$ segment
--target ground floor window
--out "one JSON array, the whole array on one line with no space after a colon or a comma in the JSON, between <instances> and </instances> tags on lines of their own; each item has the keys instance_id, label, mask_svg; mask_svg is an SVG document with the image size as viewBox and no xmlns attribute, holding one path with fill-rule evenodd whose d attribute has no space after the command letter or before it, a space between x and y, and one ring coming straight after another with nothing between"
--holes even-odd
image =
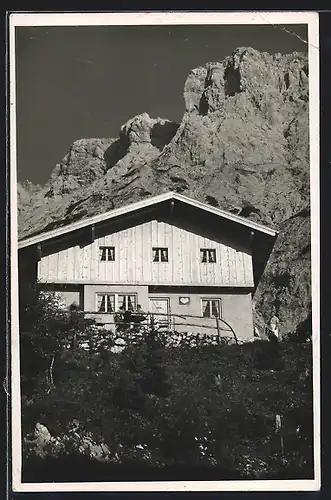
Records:
<instances>
[{"instance_id":1,"label":"ground floor window","mask_svg":"<svg viewBox=\"0 0 331 500\"><path fill-rule=\"evenodd\" d=\"M135 294L123 294L101 293L97 293L97 311L105 313L113 313L120 309L127 310L135 310L137 306L137 298Z\"/></svg>"},{"instance_id":2,"label":"ground floor window","mask_svg":"<svg viewBox=\"0 0 331 500\"><path fill-rule=\"evenodd\" d=\"M106 312L110 313L115 312L115 296L110 294L97 294L97 311L100 312Z\"/></svg>"},{"instance_id":3,"label":"ground floor window","mask_svg":"<svg viewBox=\"0 0 331 500\"><path fill-rule=\"evenodd\" d=\"M123 308L126 310L135 310L137 306L136 295L126 295L120 294L122 295L118 295L118 309Z\"/></svg>"},{"instance_id":4,"label":"ground floor window","mask_svg":"<svg viewBox=\"0 0 331 500\"><path fill-rule=\"evenodd\" d=\"M202 299L202 313L203 317L210 318L215 317L220 318L220 300L218 299Z\"/></svg>"}]
</instances>

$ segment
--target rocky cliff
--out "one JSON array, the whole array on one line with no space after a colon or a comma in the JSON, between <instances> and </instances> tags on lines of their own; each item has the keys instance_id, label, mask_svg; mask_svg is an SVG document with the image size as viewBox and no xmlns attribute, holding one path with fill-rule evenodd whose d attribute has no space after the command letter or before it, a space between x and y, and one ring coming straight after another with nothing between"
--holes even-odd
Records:
<instances>
[{"instance_id":1,"label":"rocky cliff","mask_svg":"<svg viewBox=\"0 0 331 500\"><path fill-rule=\"evenodd\" d=\"M173 190L279 229L279 238L256 294L256 309L267 321L272 305L276 305L284 332L294 331L299 323L305 320L311 309L310 280L309 155L308 126L308 67L306 54L296 53L284 55L261 53L251 48L239 48L221 62L211 62L190 72L184 86L185 109L181 123L177 124L165 119L149 117L147 113L134 117L122 126L117 139L81 139L74 142L68 153L55 168L47 184L43 187L27 184L19 186L19 229L21 237L47 230L153 195Z\"/></svg>"}]
</instances>

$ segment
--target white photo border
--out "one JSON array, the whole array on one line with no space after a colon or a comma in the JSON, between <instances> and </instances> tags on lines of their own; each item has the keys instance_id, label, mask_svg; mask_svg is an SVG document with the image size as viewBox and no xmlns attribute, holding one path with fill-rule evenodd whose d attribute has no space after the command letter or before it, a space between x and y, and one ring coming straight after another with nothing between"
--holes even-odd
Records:
<instances>
[{"instance_id":1,"label":"white photo border","mask_svg":"<svg viewBox=\"0 0 331 500\"><path fill-rule=\"evenodd\" d=\"M10 243L11 253L10 257L11 341L11 423L12 492L55 492L59 491L72 492L96 492L165 491L170 492L211 491L315 491L321 488L320 400L320 196L319 175L320 171L319 148L319 111L320 107L319 86L319 16L317 12L277 12L257 11L255 12L157 12L117 13L15 13L9 14L9 117L10 153L9 157L10 169ZM19 26L67 26L148 25L238 25L242 24L273 25L307 24L308 28L309 97L310 168L311 244L312 302L313 333L312 338L313 356L314 462L314 480L256 480L222 481L103 482L79 483L24 483L21 479L22 458L21 453L21 411L18 312L17 198L16 117L15 82L15 28Z\"/></svg>"}]
</instances>

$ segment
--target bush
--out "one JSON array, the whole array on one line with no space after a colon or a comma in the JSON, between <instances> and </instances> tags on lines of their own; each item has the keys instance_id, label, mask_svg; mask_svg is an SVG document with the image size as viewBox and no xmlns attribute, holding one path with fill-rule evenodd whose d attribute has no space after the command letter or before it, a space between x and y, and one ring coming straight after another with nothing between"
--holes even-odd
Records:
<instances>
[{"instance_id":1,"label":"bush","mask_svg":"<svg viewBox=\"0 0 331 500\"><path fill-rule=\"evenodd\" d=\"M38 362L30 373L25 359L22 410L24 433L32 430L37 421L43 423L54 438L64 439L69 435L73 421L79 421L79 436L90 436L93 442L106 445L110 452L109 467L116 462L116 471L121 476L120 468L156 468L173 472L177 467L183 472L196 471L194 479L200 478L198 470L214 470L214 479L221 478L301 477L312 473L312 408L311 345L304 343L259 341L241 345L207 345L168 347L166 335L148 328L142 337L132 340L127 336L125 349L116 354L97 341L88 352L78 345L75 350L68 347L68 340L72 332L66 319L60 315L57 327L47 331L55 316L41 302L42 315L38 309L39 320L29 333L22 323L21 339ZM39 466L32 472L33 457L27 455L27 447L24 451L25 470L29 470L28 476L40 481ZM55 350L54 385L41 384ZM275 419L277 414L282 416L283 428L284 456L280 447L280 436L275 429ZM88 468L90 476L83 475L81 480L93 480L98 476L96 466ZM79 330L92 335L91 326L82 324ZM57 332L57 343L50 336L50 331ZM111 346L113 334L108 332Z\"/></svg>"}]
</instances>

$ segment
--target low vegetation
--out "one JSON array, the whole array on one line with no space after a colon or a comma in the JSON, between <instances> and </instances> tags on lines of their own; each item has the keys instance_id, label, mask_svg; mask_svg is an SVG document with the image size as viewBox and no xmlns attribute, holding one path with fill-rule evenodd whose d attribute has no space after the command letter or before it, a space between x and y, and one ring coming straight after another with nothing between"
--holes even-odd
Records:
<instances>
[{"instance_id":1,"label":"low vegetation","mask_svg":"<svg viewBox=\"0 0 331 500\"><path fill-rule=\"evenodd\" d=\"M102 332L86 321L63 310L51 295L21 299L20 318L23 450L23 481L106 481L150 479L187 480L263 478L313 478L312 441L312 387L311 342L303 341L300 335L280 343L262 340L240 345L207 345L167 347L167 335L150 328L146 330L142 340L128 340L121 352L114 352L112 332ZM86 348L79 342L82 336L91 339ZM36 426L44 432L36 434Z\"/></svg>"}]
</instances>

